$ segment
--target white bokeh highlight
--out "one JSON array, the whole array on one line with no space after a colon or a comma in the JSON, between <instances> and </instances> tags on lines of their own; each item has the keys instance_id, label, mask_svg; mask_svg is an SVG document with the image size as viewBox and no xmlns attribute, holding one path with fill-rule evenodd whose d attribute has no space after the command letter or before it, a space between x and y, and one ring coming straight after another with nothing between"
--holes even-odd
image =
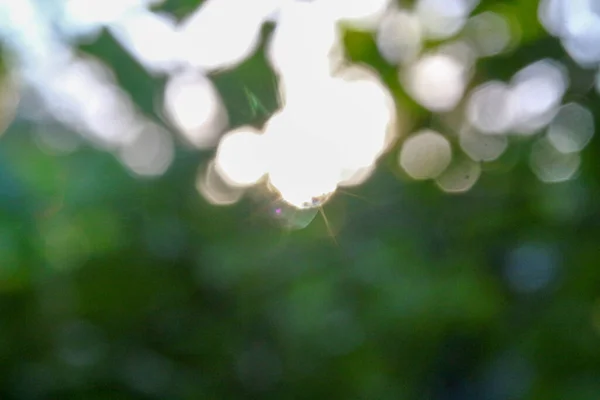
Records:
<instances>
[{"instance_id":1,"label":"white bokeh highlight","mask_svg":"<svg viewBox=\"0 0 600 400\"><path fill-rule=\"evenodd\" d=\"M458 33L463 27L469 14L477 4L479 0L418 0L416 7L416 13L421 21L425 35L431 39L438 40L448 38Z\"/></svg>"},{"instance_id":2,"label":"white bokeh highlight","mask_svg":"<svg viewBox=\"0 0 600 400\"><path fill-rule=\"evenodd\" d=\"M240 200L244 194L244 188L229 185L216 170L214 161L210 161L205 168L199 170L196 181L196 189L203 198L210 204L220 206L226 206L234 204Z\"/></svg>"},{"instance_id":3,"label":"white bokeh highlight","mask_svg":"<svg viewBox=\"0 0 600 400\"><path fill-rule=\"evenodd\" d=\"M260 36L260 30L263 23L276 9L277 2L273 0L259 0L251 2L244 0L207 0L181 23L179 29L182 51L182 59L191 66L207 71L231 68L242 62L255 51L258 45Z\"/></svg>"},{"instance_id":4,"label":"white bokeh highlight","mask_svg":"<svg viewBox=\"0 0 600 400\"><path fill-rule=\"evenodd\" d=\"M422 30L420 20L414 14L404 10L392 10L384 17L379 26L376 37L377 46L381 55L391 64L403 64L411 62L416 59L421 51L423 45Z\"/></svg>"},{"instance_id":5,"label":"white bokeh highlight","mask_svg":"<svg viewBox=\"0 0 600 400\"><path fill-rule=\"evenodd\" d=\"M596 0L542 0L539 5L538 14L540 20L548 32L561 39L563 45L568 54L584 68L600 64L600 47L596 44L600 43L600 12L597 5Z\"/></svg>"},{"instance_id":6,"label":"white bokeh highlight","mask_svg":"<svg viewBox=\"0 0 600 400\"><path fill-rule=\"evenodd\" d=\"M538 139L533 145L530 155L530 167L539 180L546 183L555 183L569 180L575 176L579 169L581 161L580 155L578 152L565 154L558 151L546 137Z\"/></svg>"},{"instance_id":7,"label":"white bokeh highlight","mask_svg":"<svg viewBox=\"0 0 600 400\"><path fill-rule=\"evenodd\" d=\"M372 33L380 53L389 64L400 66L398 76L407 93L421 106L455 123L444 128L457 135L453 140L467 156L453 155L448 137L432 131L420 132L406 139L398 156L400 165L413 179L434 179L442 190L452 193L470 190L481 174L482 163L497 160L506 150L512 135L541 135L533 144L529 160L533 172L543 182L559 182L576 177L583 151L595 134L592 111L577 103L562 104L570 83L565 66L548 58L526 65L507 82L491 81L469 88L476 59L502 54L517 40L509 16L489 11L471 16L479 0L417 0L412 10L400 9L392 0L324 0L311 2L288 0L207 0L179 23L172 17L149 9L162 0L126 0L120 1L66 0L54 7L31 0L0 2L0 34L18 74L14 82L34 91L41 101L31 120L42 123L48 118L78 133L96 146L112 152L134 176L157 177L166 171L174 158L175 146L171 133L145 116L120 86L111 70L96 59L81 56L73 44L91 41L105 28L150 75L167 79L160 113L184 141L202 150L217 147L214 160L198 179L198 189L212 204L233 204L248 187L261 183L287 204L297 208L315 208L325 203L339 187L359 184L369 178L381 156L393 146L400 133L396 103L375 72L358 65L350 66L345 58L342 33L345 28ZM228 116L221 99L207 75L236 67L256 51L264 22L275 22L275 30L267 45L267 59L278 76L280 108L263 127L241 127L222 136L228 126ZM594 0L541 0L538 15L545 29L560 39L567 53L584 68L598 68L600 61L600 8ZM15 104L7 102L8 116L0 115L0 129L13 117ZM424 42L451 40L423 54Z\"/></svg>"},{"instance_id":8,"label":"white bokeh highlight","mask_svg":"<svg viewBox=\"0 0 600 400\"><path fill-rule=\"evenodd\" d=\"M468 41L473 47L479 57L490 57L500 54L510 46L512 39L512 33L508 22L505 17L497 13L487 11L469 18L465 27L465 35Z\"/></svg>"},{"instance_id":9,"label":"white bokeh highlight","mask_svg":"<svg viewBox=\"0 0 600 400\"><path fill-rule=\"evenodd\" d=\"M174 18L166 15L152 12L146 9L142 8L133 12L131 12L109 25L109 31L113 36L146 70L155 75L166 73L177 69L181 64L182 49L181 42Z\"/></svg>"},{"instance_id":10,"label":"white bokeh highlight","mask_svg":"<svg viewBox=\"0 0 600 400\"><path fill-rule=\"evenodd\" d=\"M174 145L172 137L169 132L154 124L147 124L138 131L133 140L120 148L117 154L122 163L132 172L136 175L144 177L152 177L164 174L172 162L174 157Z\"/></svg>"},{"instance_id":11,"label":"white bokeh highlight","mask_svg":"<svg viewBox=\"0 0 600 400\"><path fill-rule=\"evenodd\" d=\"M556 113L569 84L568 74L562 64L550 59L543 59L527 66L515 74L511 81L510 103L513 120L513 130L523 134L533 133L546 126L552 119Z\"/></svg>"},{"instance_id":12,"label":"white bokeh highlight","mask_svg":"<svg viewBox=\"0 0 600 400\"><path fill-rule=\"evenodd\" d=\"M582 151L593 137L594 133L594 118L592 113L586 108L576 103L570 103L561 107L553 120L549 126L547 133L549 140L557 150L563 153L570 153Z\"/></svg>"},{"instance_id":13,"label":"white bokeh highlight","mask_svg":"<svg viewBox=\"0 0 600 400\"><path fill-rule=\"evenodd\" d=\"M233 186L247 187L254 184L267 173L267 167L264 140L262 133L251 127L241 127L226 134L221 138L215 159L215 166L216 170L226 182Z\"/></svg>"},{"instance_id":14,"label":"white bokeh highlight","mask_svg":"<svg viewBox=\"0 0 600 400\"><path fill-rule=\"evenodd\" d=\"M474 186L480 177L481 173L481 165L473 160L466 157L460 157L453 160L446 170L435 180L437 186L446 193L451 193L455 194L467 192Z\"/></svg>"},{"instance_id":15,"label":"white bokeh highlight","mask_svg":"<svg viewBox=\"0 0 600 400\"><path fill-rule=\"evenodd\" d=\"M410 177L417 180L433 179L440 175L448 166L452 159L452 150L449 142L444 136L437 132L430 130L425 130L416 133L407 138L403 144L399 156L399 164Z\"/></svg>"},{"instance_id":16,"label":"white bokeh highlight","mask_svg":"<svg viewBox=\"0 0 600 400\"><path fill-rule=\"evenodd\" d=\"M493 161L500 157L508 147L508 140L506 136L496 135L489 135L483 134L472 129L463 129L460 133L459 142L462 149L473 161L484 161L486 162Z\"/></svg>"},{"instance_id":17,"label":"white bokeh highlight","mask_svg":"<svg viewBox=\"0 0 600 400\"><path fill-rule=\"evenodd\" d=\"M565 93L569 85L569 79L565 68L559 63L550 59L542 59L526 66L515 74L508 84L500 81L489 81L474 88L468 96L465 112L467 121L474 129L487 134L504 134L509 133L525 135L531 135L540 131L552 121L558 111Z\"/></svg>"},{"instance_id":18,"label":"white bokeh highlight","mask_svg":"<svg viewBox=\"0 0 600 400\"><path fill-rule=\"evenodd\" d=\"M498 134L505 133L512 127L513 115L513 111L510 105L510 89L508 85L499 81L491 81L478 86L472 91L467 100L466 111L466 117L471 126L481 132L491 134Z\"/></svg>"},{"instance_id":19,"label":"white bokeh highlight","mask_svg":"<svg viewBox=\"0 0 600 400\"><path fill-rule=\"evenodd\" d=\"M164 95L164 114L189 143L198 148L211 148L217 144L220 135L228 123L227 113L224 109L219 95L211 81L201 74L191 71L186 71L171 77L166 84Z\"/></svg>"},{"instance_id":20,"label":"white bokeh highlight","mask_svg":"<svg viewBox=\"0 0 600 400\"><path fill-rule=\"evenodd\" d=\"M439 53L432 53L425 55L402 71L400 78L409 93L414 99L424 107L432 111L440 112L449 111L455 108L458 103L462 99L467 81L468 68L460 59L447 54Z\"/></svg>"}]
</instances>

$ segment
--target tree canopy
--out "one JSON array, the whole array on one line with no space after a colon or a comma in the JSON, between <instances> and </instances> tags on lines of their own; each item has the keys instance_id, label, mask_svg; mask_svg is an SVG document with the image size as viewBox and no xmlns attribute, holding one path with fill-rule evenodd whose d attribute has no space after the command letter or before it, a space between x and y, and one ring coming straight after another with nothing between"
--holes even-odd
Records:
<instances>
[{"instance_id":1,"label":"tree canopy","mask_svg":"<svg viewBox=\"0 0 600 400\"><path fill-rule=\"evenodd\" d=\"M0 398L5 399L313 399L317 398L382 399L596 400L600 391L600 170L593 165L600 149L594 134L600 115L600 10L593 1L393 0L184 0L70 1L11 0L0 3Z\"/></svg>"}]
</instances>

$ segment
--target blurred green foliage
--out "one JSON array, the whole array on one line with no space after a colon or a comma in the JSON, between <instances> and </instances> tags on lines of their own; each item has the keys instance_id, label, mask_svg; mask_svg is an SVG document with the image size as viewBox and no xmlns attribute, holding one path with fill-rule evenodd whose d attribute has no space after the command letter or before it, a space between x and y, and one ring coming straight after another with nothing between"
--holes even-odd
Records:
<instances>
[{"instance_id":1,"label":"blurred green foliage","mask_svg":"<svg viewBox=\"0 0 600 400\"><path fill-rule=\"evenodd\" d=\"M49 155L35 144L32 125L18 118L0 141L0 398L5 399L359 399L597 400L600 390L600 173L595 162L600 155L597 139L583 153L582 173L573 181L549 185L538 182L527 166L528 143L515 143L500 160L486 165L482 178L470 192L456 196L441 193L432 183L410 182L398 170L394 153L382 160L374 176L351 196L340 192L324 209L335 231L335 241L319 216L304 230L289 232L274 224L251 198L226 208L207 204L195 190L196 172L213 154L179 147L174 165L159 179L145 180L131 177L113 156L84 144L69 155ZM554 57L574 68L557 41L546 36L537 22L535 0L484 3L477 9L500 9L522 27L521 45L508 55L479 62L477 70L479 80L505 79L534 59ZM233 126L263 123L266 116L254 113L245 91L250 91L270 112L278 106L274 78L261 51L237 68L211 77L224 99ZM165 82L149 77L106 32L95 42L80 49L107 63L143 112L160 122L155 103ZM349 57L377 69L416 128L436 123L436 119L409 99L397 81L395 69L380 58L370 35L348 31L346 41ZM556 272L539 291L516 291L505 273L516 249L525 247L550 258L525 257L525 263L550 262ZM181 19L199 2L167 0L162 9ZM568 93L588 105L598 120L600 108L597 94Z\"/></svg>"}]
</instances>

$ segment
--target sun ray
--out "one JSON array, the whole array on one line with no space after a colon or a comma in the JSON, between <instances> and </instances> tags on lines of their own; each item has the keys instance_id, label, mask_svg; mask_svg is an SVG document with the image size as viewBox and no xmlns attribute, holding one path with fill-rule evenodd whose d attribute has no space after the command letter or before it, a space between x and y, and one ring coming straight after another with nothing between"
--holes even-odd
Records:
<instances>
[{"instance_id":1,"label":"sun ray","mask_svg":"<svg viewBox=\"0 0 600 400\"><path fill-rule=\"evenodd\" d=\"M330 237L333 241L336 246L339 247L339 244L336 238L329 221L322 206L321 206L317 208L319 209L319 211L323 218L325 225Z\"/></svg>"},{"instance_id":2,"label":"sun ray","mask_svg":"<svg viewBox=\"0 0 600 400\"><path fill-rule=\"evenodd\" d=\"M350 197L356 198L365 202L371 205L376 205L376 203L363 196L338 188L339 189L335 190L341 194L346 195Z\"/></svg>"}]
</instances>

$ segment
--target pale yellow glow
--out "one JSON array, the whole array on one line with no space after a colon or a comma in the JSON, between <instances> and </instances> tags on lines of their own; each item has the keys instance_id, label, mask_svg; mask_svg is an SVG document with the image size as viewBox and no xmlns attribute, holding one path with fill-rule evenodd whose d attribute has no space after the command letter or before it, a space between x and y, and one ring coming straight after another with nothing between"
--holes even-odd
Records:
<instances>
[{"instance_id":1,"label":"pale yellow glow","mask_svg":"<svg viewBox=\"0 0 600 400\"><path fill-rule=\"evenodd\" d=\"M229 186L221 177L220 174L216 172L214 162L215 161L209 163L205 170L199 170L196 182L196 188L206 201L214 205L222 205L222 206L234 204L241 198L244 192L242 188Z\"/></svg>"},{"instance_id":2,"label":"pale yellow glow","mask_svg":"<svg viewBox=\"0 0 600 400\"><path fill-rule=\"evenodd\" d=\"M370 166L354 170L349 170L343 171L341 179L338 186L342 187L346 187L357 186L363 184L374 173L376 165L374 163Z\"/></svg>"},{"instance_id":3,"label":"pale yellow glow","mask_svg":"<svg viewBox=\"0 0 600 400\"><path fill-rule=\"evenodd\" d=\"M136 175L149 177L162 175L169 167L174 157L174 146L173 141L169 133L162 128L154 124L146 124L137 134L134 140L128 143L121 148L118 153L119 157L125 166Z\"/></svg>"},{"instance_id":4,"label":"pale yellow glow","mask_svg":"<svg viewBox=\"0 0 600 400\"><path fill-rule=\"evenodd\" d=\"M266 174L267 170L265 150L262 136L258 131L250 127L243 127L227 133L220 141L215 160L215 166L216 170L226 182L233 186L249 186L255 184L260 178Z\"/></svg>"},{"instance_id":5,"label":"pale yellow glow","mask_svg":"<svg viewBox=\"0 0 600 400\"><path fill-rule=\"evenodd\" d=\"M464 157L454 160L449 166L436 180L436 185L444 191L448 193L460 193L468 191L475 185L481 174L481 168L480 164L470 159Z\"/></svg>"},{"instance_id":6,"label":"pale yellow glow","mask_svg":"<svg viewBox=\"0 0 600 400\"><path fill-rule=\"evenodd\" d=\"M406 139L399 154L399 163L406 173L414 179L420 180L436 178L447 168L451 161L452 157L452 153L450 143L443 135L431 130L425 130L417 133Z\"/></svg>"},{"instance_id":7,"label":"pale yellow glow","mask_svg":"<svg viewBox=\"0 0 600 400\"><path fill-rule=\"evenodd\" d=\"M501 156L508 146L508 140L506 136L502 135L489 135L483 134L472 129L465 128L460 133L459 141L462 149L469 157L475 161L492 161Z\"/></svg>"},{"instance_id":8,"label":"pale yellow glow","mask_svg":"<svg viewBox=\"0 0 600 400\"><path fill-rule=\"evenodd\" d=\"M165 114L189 143L199 148L210 148L217 144L219 135L227 124L227 115L223 107L219 96L216 90L208 79L202 75L194 72L184 72L170 78L166 85L164 97L164 108Z\"/></svg>"},{"instance_id":9,"label":"pale yellow glow","mask_svg":"<svg viewBox=\"0 0 600 400\"><path fill-rule=\"evenodd\" d=\"M467 39L475 48L479 56L484 57L488 57L496 55L507 49L511 42L511 32L510 27L506 19L502 15L492 12L484 12L469 19L465 28Z\"/></svg>"}]
</instances>

